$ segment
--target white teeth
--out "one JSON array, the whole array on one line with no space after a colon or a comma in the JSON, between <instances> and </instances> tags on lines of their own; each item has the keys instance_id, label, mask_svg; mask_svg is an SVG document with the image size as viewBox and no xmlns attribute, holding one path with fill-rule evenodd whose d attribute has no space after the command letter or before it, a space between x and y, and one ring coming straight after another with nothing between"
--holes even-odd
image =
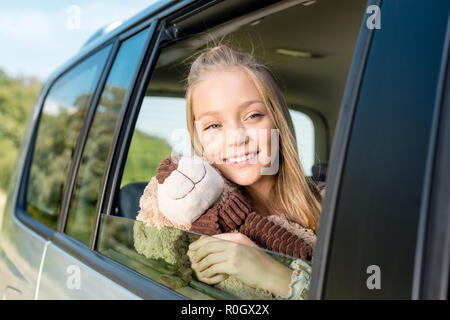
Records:
<instances>
[{"instance_id":1,"label":"white teeth","mask_svg":"<svg viewBox=\"0 0 450 320\"><path fill-rule=\"evenodd\" d=\"M252 153L241 157L231 158L228 159L229 162L237 163L246 161L247 160L255 157L256 155L256 153Z\"/></svg>"}]
</instances>

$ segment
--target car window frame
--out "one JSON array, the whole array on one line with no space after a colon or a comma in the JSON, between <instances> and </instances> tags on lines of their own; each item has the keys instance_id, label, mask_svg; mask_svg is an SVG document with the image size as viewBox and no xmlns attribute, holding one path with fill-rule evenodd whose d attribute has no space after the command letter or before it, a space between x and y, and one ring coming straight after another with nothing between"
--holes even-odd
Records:
<instances>
[{"instance_id":1,"label":"car window frame","mask_svg":"<svg viewBox=\"0 0 450 320\"><path fill-rule=\"evenodd\" d=\"M328 267L328 256L331 239L337 200L339 193L351 130L358 101L359 94L370 49L371 44L375 29L367 29L363 19L360 29L349 72L347 76L347 81L342 99L334 137L330 143L331 147L328 170L327 171L327 191L322 203L322 209L317 236L317 242L314 255L315 262L312 269L311 282L308 299L317 300L323 299L323 291L325 284L326 271ZM381 6L382 0L368 0L366 7L373 5Z\"/></svg>"},{"instance_id":2,"label":"car window frame","mask_svg":"<svg viewBox=\"0 0 450 320\"><path fill-rule=\"evenodd\" d=\"M73 160L69 178L69 188L66 190L64 206L61 212L61 221L59 231L65 233L71 205L75 191L78 173L89 136L90 130L95 118L96 112L98 106L110 73L111 72L122 44L129 39L148 28L149 33L142 50L136 69L134 73L125 97L121 107L120 115L116 125L115 132L122 121L122 115L126 110L134 87L143 62L145 59L146 54L149 49L149 44L154 34L156 22L152 21L147 21L119 35L114 41L114 54L109 62L108 69L99 83L100 87L95 103L85 119L85 125L82 138L80 135L80 145L77 145L75 162ZM91 238L89 247L92 248L92 243L96 233L97 228L95 223L91 234ZM99 215L98 203L94 215L96 222ZM107 175L109 166L107 163L103 178ZM110 147L110 152L114 148L115 142L113 141ZM100 186L104 186L104 181L102 181ZM101 197L99 193L99 198Z\"/></svg>"},{"instance_id":3,"label":"car window frame","mask_svg":"<svg viewBox=\"0 0 450 320\"><path fill-rule=\"evenodd\" d=\"M48 239L56 232L60 232L61 209L58 217L58 229L54 230L28 215L27 206L27 198L31 168L37 137L39 127L44 105L55 83L62 77L92 56L111 45L113 41L107 41L101 45L72 62L69 66L56 76L47 81L42 90L41 95L37 100L37 108L36 116L26 150L25 162L21 171L22 173L20 180L18 182L18 196L15 203L14 214L16 218L27 226L35 231L46 239ZM113 53L112 46L104 65L102 67L101 73L93 91L93 97L91 100L76 143L76 150L77 150L83 130L85 126L86 117L89 113L93 106L94 100L100 89L99 85L107 70L108 63L111 59L111 54ZM72 168L70 168L68 176L66 180L65 189L71 183L69 179ZM63 196L61 210L66 200L64 191ZM72 161L75 159L75 153Z\"/></svg>"},{"instance_id":4,"label":"car window frame","mask_svg":"<svg viewBox=\"0 0 450 320\"><path fill-rule=\"evenodd\" d=\"M449 168L450 158L450 148L448 148L450 141L450 16L449 16L442 58L441 67L436 97L436 103L429 148L430 148L427 160L427 169L426 184L424 188L426 199L421 209L418 234L414 275L414 280L412 292L412 299L437 300L443 300L448 299L450 272L449 264L450 258L450 231L448 227L450 220L448 212L450 201L448 195L450 191L450 172Z\"/></svg>"},{"instance_id":5,"label":"car window frame","mask_svg":"<svg viewBox=\"0 0 450 320\"><path fill-rule=\"evenodd\" d=\"M124 170L129 147L131 143L133 133L145 93L146 89L150 83L152 74L161 50L161 45L166 41L178 40L176 27L170 23L180 16L190 16L189 12L195 11L195 7L189 11L189 7L177 11L172 15L162 17L157 27L155 44L148 63L143 71L138 85L139 87L130 101L127 111L121 123L121 127L115 134L115 150L110 155L108 170L108 174L104 182L104 188L100 201L100 211L98 215L95 230L95 238L90 249L96 251L99 234L100 218L101 214L114 215L115 203L118 196L121 178ZM332 201L336 199L339 188L338 177L343 166L343 160L345 153L339 147L345 146L348 142L353 115L364 67L373 30L367 30L364 23L362 23L356 45L351 67L347 76L347 83L341 108L345 106L345 111L341 111L335 136L333 141L327 136L327 144L333 143L336 155L329 160L337 163L329 171L335 176L330 180L335 187L328 187L324 202L324 208L329 211ZM319 262L322 257L326 256L331 230L333 215L329 214L322 214L321 220L323 225L319 230L313 267L310 290L308 299L317 299L319 286L324 284L320 280L320 274L324 265ZM379 4L382 0L369 0L369 4ZM206 3L212 3L206 0L195 2L195 4ZM328 128L327 123L323 122L324 128ZM329 147L326 152L331 152ZM320 251L316 251L320 245Z\"/></svg>"}]
</instances>

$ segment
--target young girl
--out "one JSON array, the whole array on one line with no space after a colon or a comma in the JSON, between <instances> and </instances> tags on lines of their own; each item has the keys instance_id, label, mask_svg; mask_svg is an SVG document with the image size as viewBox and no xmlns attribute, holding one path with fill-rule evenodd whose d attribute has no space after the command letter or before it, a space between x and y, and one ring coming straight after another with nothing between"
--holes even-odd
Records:
<instances>
[{"instance_id":1,"label":"young girl","mask_svg":"<svg viewBox=\"0 0 450 320\"><path fill-rule=\"evenodd\" d=\"M321 208L321 196L314 183L305 177L299 160L293 124L285 101L270 72L252 56L232 49L225 45L219 45L202 53L192 64L188 75L186 93L188 126L195 153L208 159L226 178L242 187L242 191L251 199L254 210L263 216L284 214L288 219L316 232ZM212 285L224 280L230 275L234 275L249 286L269 291L275 298L294 299L305 298L308 291L310 266L296 259L291 269L274 260L262 250L254 250L255 244L243 234L237 232L221 234L213 237L203 237L191 244L188 255L199 280ZM278 135L270 135L277 130Z\"/></svg>"}]
</instances>

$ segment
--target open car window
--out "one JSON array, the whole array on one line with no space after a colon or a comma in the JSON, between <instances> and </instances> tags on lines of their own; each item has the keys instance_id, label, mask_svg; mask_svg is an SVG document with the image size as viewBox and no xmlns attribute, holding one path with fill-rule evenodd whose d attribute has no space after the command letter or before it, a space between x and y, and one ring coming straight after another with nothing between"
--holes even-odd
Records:
<instances>
[{"instance_id":1,"label":"open car window","mask_svg":"<svg viewBox=\"0 0 450 320\"><path fill-rule=\"evenodd\" d=\"M191 299L226 299L265 300L275 299L273 295L268 291L249 287L234 276L230 276L225 280L215 285L209 285L198 280L190 266L190 262L187 253L189 244L199 239L201 235L191 232L169 227L159 228L148 226L144 222L102 214L101 219L98 248L99 252L131 268L149 278ZM300 263L302 268L308 272L304 275L310 274L310 262L259 248L247 246L247 250L256 250L263 251L281 264L291 268L296 263ZM301 298L306 300L308 292L308 284L305 278L305 283ZM219 239L217 241L228 241Z\"/></svg>"},{"instance_id":2,"label":"open car window","mask_svg":"<svg viewBox=\"0 0 450 320\"><path fill-rule=\"evenodd\" d=\"M274 299L271 294L241 288L211 286L198 280L189 265L189 260L186 254L188 245L198 239L199 234L169 227L157 228L136 220L141 209L140 200L149 182L156 174L159 163L170 155L191 156L191 143L186 121L185 80L189 70L190 59L210 45L211 36L220 38L226 35L225 42L245 52L252 52L257 60L268 66L284 94L294 125L300 161L307 176L314 176L314 167L325 168L339 112L339 107L364 9L364 3L351 0L346 11L342 11L348 28L338 31L323 30L323 20L336 13L336 2L328 1L306 7L300 4L283 10L274 10L263 18L239 17L230 22L207 30L210 36L202 34L191 34L178 40L164 42L157 50L156 62L138 110L133 116L134 128L126 157L122 161L118 181L118 189L113 191L114 199L108 203L108 214L101 214L99 235L97 248L101 253L190 298L249 299ZM269 255L280 263L291 269L301 263L304 270L311 270L311 259L300 259L288 250L270 250L262 248L251 248ZM309 280L304 279L307 283L298 298L307 298ZM320 181L325 181L326 174L319 170ZM172 240L166 242L160 240L165 235ZM301 52L305 53L301 59L295 53ZM329 39L340 39L338 45Z\"/></svg>"}]
</instances>

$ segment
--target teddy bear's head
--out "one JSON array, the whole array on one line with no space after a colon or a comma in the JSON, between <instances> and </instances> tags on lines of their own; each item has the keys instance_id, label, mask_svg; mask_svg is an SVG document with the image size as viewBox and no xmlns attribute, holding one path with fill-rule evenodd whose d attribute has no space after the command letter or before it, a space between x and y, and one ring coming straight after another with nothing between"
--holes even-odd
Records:
<instances>
[{"instance_id":1,"label":"teddy bear's head","mask_svg":"<svg viewBox=\"0 0 450 320\"><path fill-rule=\"evenodd\" d=\"M218 200L224 189L224 178L206 161L197 157L184 157L172 156L163 160L157 170L156 178L158 182L158 205L162 214L170 220L178 224L183 225L191 224L201 216L212 204Z\"/></svg>"}]
</instances>

